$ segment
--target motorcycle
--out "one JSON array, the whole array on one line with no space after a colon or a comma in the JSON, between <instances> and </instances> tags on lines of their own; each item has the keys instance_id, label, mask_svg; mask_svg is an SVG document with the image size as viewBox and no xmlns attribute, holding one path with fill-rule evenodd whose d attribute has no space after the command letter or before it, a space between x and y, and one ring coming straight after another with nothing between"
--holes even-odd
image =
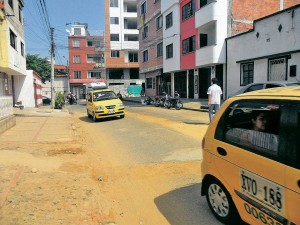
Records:
<instances>
[{"instance_id":1,"label":"motorcycle","mask_svg":"<svg viewBox=\"0 0 300 225\"><path fill-rule=\"evenodd\" d=\"M149 105L154 103L155 102L151 97L147 96L146 98L142 100L142 104Z\"/></svg>"},{"instance_id":2,"label":"motorcycle","mask_svg":"<svg viewBox=\"0 0 300 225\"><path fill-rule=\"evenodd\" d=\"M75 96L71 94L69 94L67 98L68 100L68 102L70 105L77 104L77 100L76 96Z\"/></svg>"},{"instance_id":3,"label":"motorcycle","mask_svg":"<svg viewBox=\"0 0 300 225\"><path fill-rule=\"evenodd\" d=\"M166 96L156 96L155 99L155 106L158 107L160 106L163 107L166 99Z\"/></svg>"},{"instance_id":4,"label":"motorcycle","mask_svg":"<svg viewBox=\"0 0 300 225\"><path fill-rule=\"evenodd\" d=\"M181 100L180 99L180 94L175 91L174 97L173 97L169 95L166 96L166 100L165 101L164 106L169 109L172 108L176 108L174 109L179 110L183 108L183 104Z\"/></svg>"}]
</instances>

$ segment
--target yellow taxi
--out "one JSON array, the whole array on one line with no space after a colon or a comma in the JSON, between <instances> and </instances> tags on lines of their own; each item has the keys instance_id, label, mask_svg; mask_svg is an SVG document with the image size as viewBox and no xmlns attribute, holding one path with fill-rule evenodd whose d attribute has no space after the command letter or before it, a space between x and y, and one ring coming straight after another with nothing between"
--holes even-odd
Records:
<instances>
[{"instance_id":1,"label":"yellow taxi","mask_svg":"<svg viewBox=\"0 0 300 225\"><path fill-rule=\"evenodd\" d=\"M281 87L252 92L232 97L226 101L215 115L207 130L202 142L203 155L202 168L203 177L201 190L202 196L206 196L207 202L212 212L219 221L228 224L237 224L241 219L248 224L278 225L283 224L300 224L300 87Z\"/></svg>"},{"instance_id":2,"label":"yellow taxi","mask_svg":"<svg viewBox=\"0 0 300 225\"><path fill-rule=\"evenodd\" d=\"M87 97L86 102L88 103L86 104L87 110L87 116L91 118L96 122L97 120L101 118L116 117L124 118L125 116L125 110L124 106L122 102L117 96L113 90L107 88L105 89L100 89L89 91Z\"/></svg>"}]
</instances>

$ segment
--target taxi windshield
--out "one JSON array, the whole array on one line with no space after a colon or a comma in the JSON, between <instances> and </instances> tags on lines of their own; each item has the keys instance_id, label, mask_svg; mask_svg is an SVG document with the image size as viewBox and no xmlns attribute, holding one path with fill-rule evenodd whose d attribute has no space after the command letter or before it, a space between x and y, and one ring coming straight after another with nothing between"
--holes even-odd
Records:
<instances>
[{"instance_id":1,"label":"taxi windshield","mask_svg":"<svg viewBox=\"0 0 300 225\"><path fill-rule=\"evenodd\" d=\"M108 100L113 99L117 99L117 98L116 94L112 91L107 91L105 92L98 92L93 94L93 100L96 101Z\"/></svg>"}]
</instances>

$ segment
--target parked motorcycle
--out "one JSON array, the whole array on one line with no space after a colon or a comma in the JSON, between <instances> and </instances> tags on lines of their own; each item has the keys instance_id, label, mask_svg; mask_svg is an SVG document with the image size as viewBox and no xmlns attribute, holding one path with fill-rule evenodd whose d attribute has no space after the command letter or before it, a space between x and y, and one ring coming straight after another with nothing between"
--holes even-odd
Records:
<instances>
[{"instance_id":1,"label":"parked motorcycle","mask_svg":"<svg viewBox=\"0 0 300 225\"><path fill-rule=\"evenodd\" d=\"M150 98L152 97L147 96L146 98L142 100L142 104L149 105L154 103L155 102L154 99Z\"/></svg>"},{"instance_id":2,"label":"parked motorcycle","mask_svg":"<svg viewBox=\"0 0 300 225\"><path fill-rule=\"evenodd\" d=\"M160 106L163 107L166 99L166 96L156 96L155 99L155 106L158 107Z\"/></svg>"},{"instance_id":3,"label":"parked motorcycle","mask_svg":"<svg viewBox=\"0 0 300 225\"><path fill-rule=\"evenodd\" d=\"M174 109L178 110L182 109L183 105L182 101L180 100L180 96L178 92L175 91L174 96L175 97L173 97L169 95L166 96L166 100L165 101L164 106L169 109L172 108L176 108Z\"/></svg>"},{"instance_id":4,"label":"parked motorcycle","mask_svg":"<svg viewBox=\"0 0 300 225\"><path fill-rule=\"evenodd\" d=\"M74 94L69 94L67 97L68 102L70 105L77 104L77 100L76 96L72 95Z\"/></svg>"}]
</instances>

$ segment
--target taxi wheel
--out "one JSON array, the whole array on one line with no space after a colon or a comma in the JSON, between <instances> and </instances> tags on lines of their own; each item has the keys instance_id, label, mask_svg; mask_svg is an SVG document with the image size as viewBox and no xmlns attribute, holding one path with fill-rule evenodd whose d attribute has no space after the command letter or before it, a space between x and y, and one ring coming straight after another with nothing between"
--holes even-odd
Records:
<instances>
[{"instance_id":1,"label":"taxi wheel","mask_svg":"<svg viewBox=\"0 0 300 225\"><path fill-rule=\"evenodd\" d=\"M87 109L87 115L90 119L92 117L89 113Z\"/></svg>"},{"instance_id":2,"label":"taxi wheel","mask_svg":"<svg viewBox=\"0 0 300 225\"><path fill-rule=\"evenodd\" d=\"M121 115L120 118L124 118L125 116L126 115Z\"/></svg>"},{"instance_id":3,"label":"taxi wheel","mask_svg":"<svg viewBox=\"0 0 300 225\"><path fill-rule=\"evenodd\" d=\"M211 210L215 216L218 220L224 223L230 223L240 221L240 217L239 216L236 208L232 200L230 195L226 189L218 180L213 179L212 178L207 185L206 192L206 198L209 206Z\"/></svg>"},{"instance_id":4,"label":"taxi wheel","mask_svg":"<svg viewBox=\"0 0 300 225\"><path fill-rule=\"evenodd\" d=\"M94 122L97 122L97 120L95 112L93 114L93 118Z\"/></svg>"}]
</instances>

